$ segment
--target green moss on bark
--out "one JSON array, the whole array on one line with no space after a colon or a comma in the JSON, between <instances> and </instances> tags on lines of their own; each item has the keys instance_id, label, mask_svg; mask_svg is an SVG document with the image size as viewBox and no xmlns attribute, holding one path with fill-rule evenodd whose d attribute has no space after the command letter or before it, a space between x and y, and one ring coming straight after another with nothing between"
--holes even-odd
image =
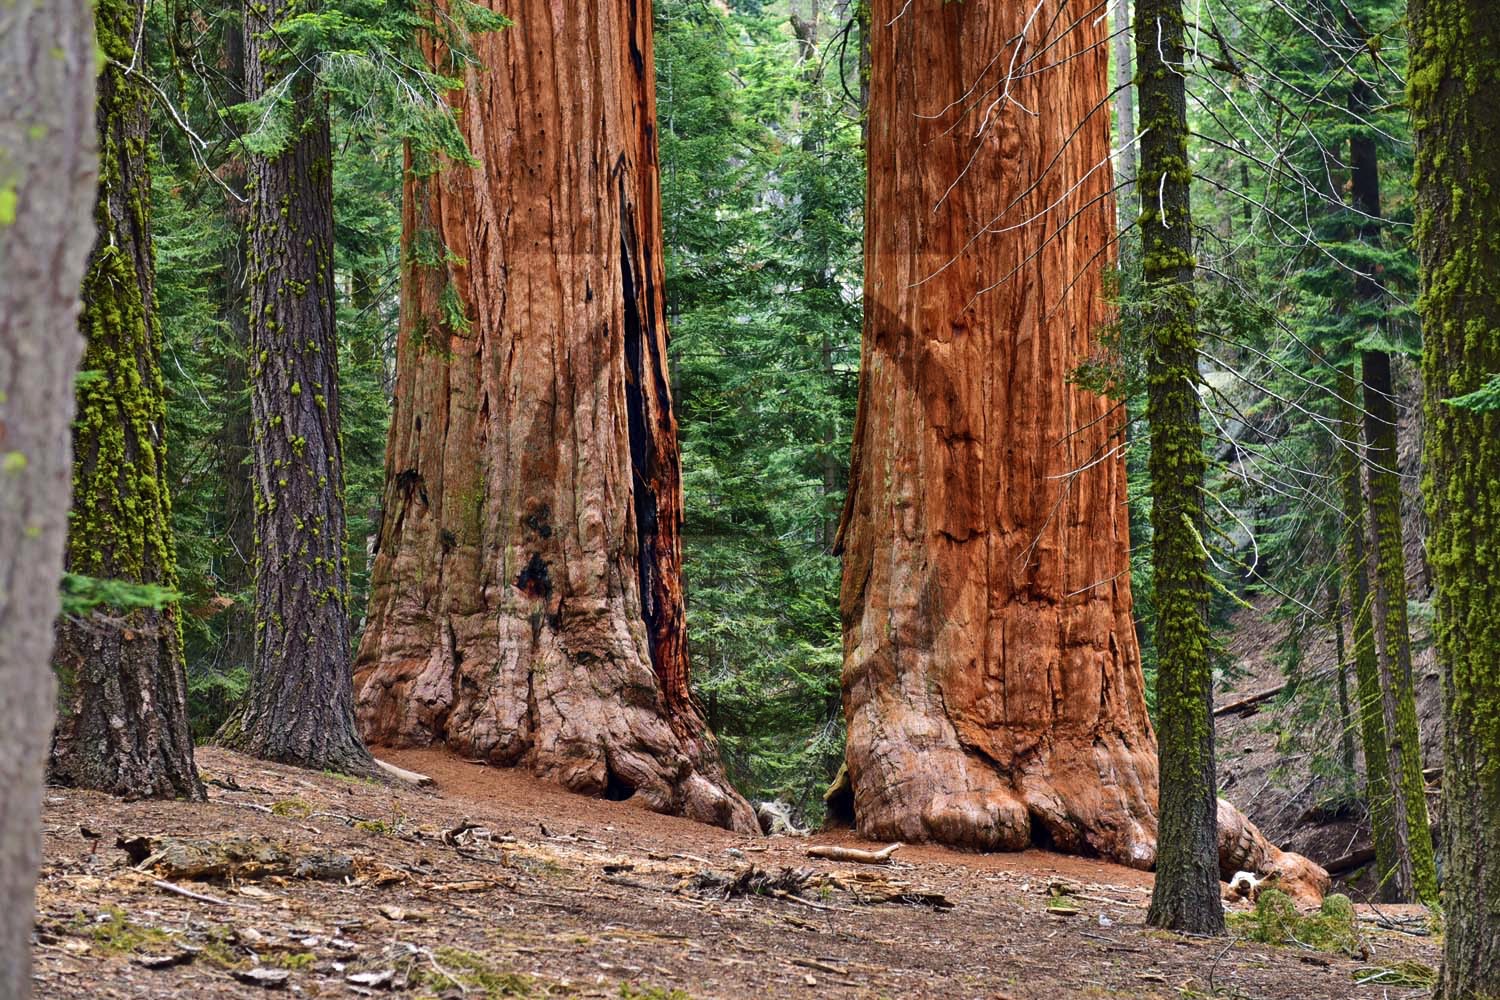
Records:
<instances>
[{"instance_id":1,"label":"green moss on bark","mask_svg":"<svg viewBox=\"0 0 1500 1000\"><path fill-rule=\"evenodd\" d=\"M1492 4L1485 0L1411 0L1411 64L1409 92L1416 129L1417 235L1422 264L1425 398L1424 491L1432 526L1429 549L1435 580L1436 641L1445 690L1444 855L1445 952L1437 995L1444 1000L1500 996L1500 796L1500 411L1453 407L1451 399L1479 390L1500 368L1500 75L1500 55Z\"/></svg>"},{"instance_id":2,"label":"green moss on bark","mask_svg":"<svg viewBox=\"0 0 1500 1000\"><path fill-rule=\"evenodd\" d=\"M1178 68L1184 56L1184 24L1180 0L1137 0L1135 28L1143 138L1140 163L1141 189L1158 193L1143 198L1140 223L1147 304L1144 326L1149 332L1147 368L1156 625L1160 782L1157 877L1147 921L1155 926L1199 933L1222 934L1225 928L1219 893L1217 850L1217 807L1212 715L1212 640L1206 619L1211 585L1203 542L1205 465L1198 398L1200 337L1194 288L1185 81Z\"/></svg>"}]
</instances>

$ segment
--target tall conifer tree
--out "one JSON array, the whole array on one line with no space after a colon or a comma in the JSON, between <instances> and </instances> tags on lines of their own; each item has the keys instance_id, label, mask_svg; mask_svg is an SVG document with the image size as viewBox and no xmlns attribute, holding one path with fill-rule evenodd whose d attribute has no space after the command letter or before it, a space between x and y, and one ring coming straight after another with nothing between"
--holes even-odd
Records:
<instances>
[{"instance_id":1,"label":"tall conifer tree","mask_svg":"<svg viewBox=\"0 0 1500 1000\"><path fill-rule=\"evenodd\" d=\"M1444 1000L1500 997L1500 236L1500 92L1494 85L1500 66L1492 5L1486 0L1413 0L1409 8L1412 45L1409 89L1417 141L1417 234L1422 266L1426 432L1424 490L1433 528L1429 544L1436 585L1437 653L1444 680L1446 722L1443 785L1444 818L1444 960L1437 993Z\"/></svg>"}]
</instances>

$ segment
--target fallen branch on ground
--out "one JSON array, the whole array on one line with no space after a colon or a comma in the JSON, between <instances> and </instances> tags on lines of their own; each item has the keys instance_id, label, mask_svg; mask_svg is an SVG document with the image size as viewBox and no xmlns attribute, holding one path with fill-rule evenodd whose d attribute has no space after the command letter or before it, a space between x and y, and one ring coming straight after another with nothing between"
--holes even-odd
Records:
<instances>
[{"instance_id":1,"label":"fallen branch on ground","mask_svg":"<svg viewBox=\"0 0 1500 1000\"><path fill-rule=\"evenodd\" d=\"M401 768L377 758L375 762L380 769L399 780L418 787L434 786L437 782L429 776Z\"/></svg>"},{"instance_id":2,"label":"fallen branch on ground","mask_svg":"<svg viewBox=\"0 0 1500 1000\"><path fill-rule=\"evenodd\" d=\"M884 864L889 862L894 854L902 845L897 842L875 851L831 845L818 845L807 849L808 856L836 861L869 864Z\"/></svg>"}]
</instances>

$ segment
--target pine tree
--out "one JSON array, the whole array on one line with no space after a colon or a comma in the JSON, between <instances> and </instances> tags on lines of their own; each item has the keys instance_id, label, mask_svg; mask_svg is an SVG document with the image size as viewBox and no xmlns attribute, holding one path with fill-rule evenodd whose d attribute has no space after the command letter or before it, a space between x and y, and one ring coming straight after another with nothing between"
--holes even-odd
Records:
<instances>
[{"instance_id":1,"label":"pine tree","mask_svg":"<svg viewBox=\"0 0 1500 1000\"><path fill-rule=\"evenodd\" d=\"M1444 680L1446 729L1444 747L1444 961L1436 994L1443 1000L1471 1000L1500 996L1500 730L1500 388L1500 243L1500 95L1491 83L1500 71L1500 49L1494 44L1493 6L1483 0L1413 0L1409 8L1412 45L1409 90L1417 142L1417 236L1421 259L1426 432L1424 493L1433 527L1429 545L1436 585L1437 653Z\"/></svg>"},{"instance_id":2,"label":"pine tree","mask_svg":"<svg viewBox=\"0 0 1500 1000\"><path fill-rule=\"evenodd\" d=\"M1184 19L1180 0L1137 0L1135 29L1142 139L1140 158L1141 228L1145 314L1153 542L1152 558L1155 595L1160 774L1157 874L1147 921L1155 927L1218 935L1225 929L1218 879L1217 797L1212 711L1212 641L1206 621L1210 580L1204 540L1205 460L1198 393L1200 334L1197 326L1184 61Z\"/></svg>"},{"instance_id":3,"label":"pine tree","mask_svg":"<svg viewBox=\"0 0 1500 1000\"><path fill-rule=\"evenodd\" d=\"M1401 495L1397 441L1397 406L1391 352L1368 342L1360 352L1368 545L1371 602L1370 615L1379 674L1389 789L1379 792L1392 798L1390 836L1395 850L1394 865L1381 871L1383 898L1436 903L1437 891L1415 700L1407 606L1406 567L1401 519ZM1379 247L1382 211L1380 172L1376 137L1370 129L1359 127L1375 113L1372 88L1357 75L1349 88L1350 120L1356 123L1350 135L1350 183L1353 205L1360 219L1356 244ZM1354 311L1366 339L1377 338L1387 305L1385 289L1375 277L1377 262L1356 260ZM1346 24L1362 38L1352 10L1346 7Z\"/></svg>"},{"instance_id":4,"label":"pine tree","mask_svg":"<svg viewBox=\"0 0 1500 1000\"><path fill-rule=\"evenodd\" d=\"M31 993L31 943L37 869L40 861L43 763L54 707L52 678L47 666L53 644L52 624L58 612L68 504L73 383L84 344L76 334L80 284L92 238L91 216L96 203L95 49L91 3L15 0L0 13L0 150L0 325L0 482L0 764L0 997L23 1000Z\"/></svg>"},{"instance_id":5,"label":"pine tree","mask_svg":"<svg viewBox=\"0 0 1500 1000\"><path fill-rule=\"evenodd\" d=\"M67 565L71 573L163 588L175 587L175 556L166 472L165 420L147 158L149 89L129 67L143 61L133 49L144 0L105 0L96 6L97 39L107 61L99 79L97 115L101 157L95 243L84 282L81 326L87 341L73 442L74 465ZM194 766L187 716L186 685L176 604L67 617L59 625L54 662L60 682L59 720L53 736L49 768L53 780L130 797L205 797Z\"/></svg>"},{"instance_id":6,"label":"pine tree","mask_svg":"<svg viewBox=\"0 0 1500 1000\"><path fill-rule=\"evenodd\" d=\"M285 0L245 4L246 96L285 118L283 130L272 147L252 148L249 162L250 220L250 379L255 490L255 660L243 711L220 732L224 743L266 759L354 774L371 774L377 769L354 727L345 509L333 261L333 166L328 97L303 57L282 40L287 17L317 11Z\"/></svg>"}]
</instances>

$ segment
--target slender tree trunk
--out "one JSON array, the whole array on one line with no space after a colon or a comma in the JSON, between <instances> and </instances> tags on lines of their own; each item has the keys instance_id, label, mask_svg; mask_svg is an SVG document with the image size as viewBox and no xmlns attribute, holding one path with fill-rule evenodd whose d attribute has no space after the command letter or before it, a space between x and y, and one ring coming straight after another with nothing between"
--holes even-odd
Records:
<instances>
[{"instance_id":1,"label":"slender tree trunk","mask_svg":"<svg viewBox=\"0 0 1500 1000\"><path fill-rule=\"evenodd\" d=\"M1493 398L1500 370L1500 242L1500 93L1490 84L1500 73L1500 53L1494 45L1494 9L1486 0L1413 0L1410 7L1411 46L1410 95L1417 132L1417 236L1423 275L1426 500L1433 531L1429 543L1436 583L1437 651L1444 678L1446 723L1444 777L1444 961L1436 995L1442 1000L1500 997L1500 658L1500 399ZM1450 401L1490 386L1489 406L1470 409Z\"/></svg>"},{"instance_id":2,"label":"slender tree trunk","mask_svg":"<svg viewBox=\"0 0 1500 1000\"><path fill-rule=\"evenodd\" d=\"M487 72L472 74L458 99L465 134L484 167L412 165L406 190L403 306L383 517L372 580L371 609L356 668L361 725L373 744L445 744L465 756L527 767L578 792L638 798L651 808L743 830L757 829L752 811L724 778L714 741L691 698L680 569L681 481L666 352L650 3L644 0L606 4L522 4L510 10L515 26L476 42Z\"/></svg>"},{"instance_id":3,"label":"slender tree trunk","mask_svg":"<svg viewBox=\"0 0 1500 1000\"><path fill-rule=\"evenodd\" d=\"M223 532L228 543L216 569L222 586L239 595L252 589L254 578L254 493L251 472L251 439L248 360L250 356L249 306L249 205L225 196L225 220L233 232L222 254L222 308L231 349L226 355L224 377L229 406L219 440L219 463L223 486ZM239 601L225 612L225 637L217 658L222 669L251 668L254 662L255 624L253 601ZM244 32L237 22L224 25L225 103L234 104L246 101ZM239 195L247 198L245 158L235 153L222 170L226 184Z\"/></svg>"},{"instance_id":4,"label":"slender tree trunk","mask_svg":"<svg viewBox=\"0 0 1500 1000\"><path fill-rule=\"evenodd\" d=\"M867 836L1012 850L1039 841L1148 868L1154 859L1156 766L1131 610L1121 415L1109 400L1070 383L1069 374L1096 350L1095 334L1110 317L1100 273L1115 226L1109 170L1087 170L1108 157L1109 118L1097 108L1109 90L1105 23L1069 3L1046 25L1033 23L1013 68L1008 55L1027 20L1027 8L999 1L877 0L870 5L871 56L864 338L850 490L842 525L844 670L847 759L858 829Z\"/></svg>"},{"instance_id":5,"label":"slender tree trunk","mask_svg":"<svg viewBox=\"0 0 1500 1000\"><path fill-rule=\"evenodd\" d=\"M1406 602L1405 567L1400 512L1401 494L1396 454L1396 411L1389 353L1366 351L1362 355L1365 443L1367 567L1371 580L1371 626L1379 676L1380 710L1386 736L1388 791L1393 800L1391 833L1395 846L1395 866L1382 875L1390 884L1388 899L1437 903L1437 886L1415 702Z\"/></svg>"},{"instance_id":6,"label":"slender tree trunk","mask_svg":"<svg viewBox=\"0 0 1500 1000\"><path fill-rule=\"evenodd\" d=\"M68 569L92 577L171 587L177 583L166 470L165 407L159 357L161 344L155 293L155 258L150 228L150 182L147 159L150 94L145 85L124 71L133 61L137 27L144 15L144 0L102 0L96 7L97 38L107 62L97 82L101 180L95 216L96 240L84 281L81 327L88 341L83 367L95 375L80 386L74 435L73 504L69 520ZM54 662L61 685L58 717L48 767L54 780L130 797L203 798L189 733L178 609L173 604L161 610L102 611L85 619L60 621Z\"/></svg>"},{"instance_id":7,"label":"slender tree trunk","mask_svg":"<svg viewBox=\"0 0 1500 1000\"><path fill-rule=\"evenodd\" d=\"M1365 762L1364 788L1379 879L1377 891L1386 902L1395 899L1395 882L1386 877L1399 864L1399 846L1394 836L1393 799L1380 675L1371 620L1373 600L1370 596L1364 495L1361 486L1363 457L1358 410L1355 402L1360 385L1352 373L1341 369L1338 384L1340 407L1339 433L1343 441L1338 448L1337 463L1342 501L1342 575L1349 602L1349 619L1356 680L1355 703Z\"/></svg>"},{"instance_id":8,"label":"slender tree trunk","mask_svg":"<svg viewBox=\"0 0 1500 1000\"><path fill-rule=\"evenodd\" d=\"M1115 118L1115 146L1118 151L1115 162L1115 172L1117 185L1118 226L1122 229L1134 220L1136 211L1135 190L1138 167L1138 151L1134 141L1136 136L1135 93L1132 48L1130 0L1111 0L1111 21L1116 92L1114 100Z\"/></svg>"},{"instance_id":9,"label":"slender tree trunk","mask_svg":"<svg viewBox=\"0 0 1500 1000\"><path fill-rule=\"evenodd\" d=\"M1398 469L1396 404L1391 355L1385 351L1361 351L1369 571L1373 599L1371 617L1378 666L1391 791L1395 804L1391 815L1397 865L1382 874L1391 883L1390 899L1437 902L1437 884L1426 802L1412 672L1401 517L1401 487ZM1360 212L1359 236L1362 244L1379 244L1382 206L1376 141L1374 135L1356 130L1350 140L1350 171L1353 206ZM1383 311L1384 289L1374 277L1361 274L1355 278L1355 297L1362 325L1376 326ZM1351 119L1365 120L1374 102L1367 83L1357 78L1349 96Z\"/></svg>"},{"instance_id":10,"label":"slender tree trunk","mask_svg":"<svg viewBox=\"0 0 1500 1000\"><path fill-rule=\"evenodd\" d=\"M1339 734L1342 766L1352 783L1356 773L1355 720L1351 707L1348 688L1347 673L1348 662L1341 594L1337 574L1328 583L1328 606L1327 617L1334 630L1336 653L1336 688L1339 711Z\"/></svg>"},{"instance_id":11,"label":"slender tree trunk","mask_svg":"<svg viewBox=\"0 0 1500 1000\"><path fill-rule=\"evenodd\" d=\"M1200 336L1196 318L1185 87L1182 65L1185 53L1181 0L1137 0L1135 29L1144 138L1141 151L1141 190L1158 192L1156 198L1144 197L1141 218L1148 361L1148 408L1156 626L1161 786L1157 877L1147 920L1152 926L1219 935L1225 927L1218 880L1216 775L1212 712L1212 640L1207 625L1209 573L1203 539L1205 463L1198 392Z\"/></svg>"},{"instance_id":12,"label":"slender tree trunk","mask_svg":"<svg viewBox=\"0 0 1500 1000\"><path fill-rule=\"evenodd\" d=\"M351 652L342 456L339 426L338 345L334 323L332 176L330 125L326 97L317 92L309 71L279 60L278 22L291 11L289 0L258 0L245 6L247 93L253 101L278 84L277 71L296 73L287 86L293 124L289 146L275 155L250 156L251 219L250 368L256 513L256 648L250 688L243 713L229 722L220 736L225 743L265 759L349 773L373 773L376 766L355 732L351 678Z\"/></svg>"},{"instance_id":13,"label":"slender tree trunk","mask_svg":"<svg viewBox=\"0 0 1500 1000\"><path fill-rule=\"evenodd\" d=\"M74 0L15 0L0 7L0 151L0 337L0 972L0 998L23 1000L31 993L30 943L36 874L41 854L40 816L44 762L54 706L53 677L47 665L52 651L69 502L74 381L84 344L77 332L79 286L91 242L97 171L94 90L96 63L92 5Z\"/></svg>"}]
</instances>

